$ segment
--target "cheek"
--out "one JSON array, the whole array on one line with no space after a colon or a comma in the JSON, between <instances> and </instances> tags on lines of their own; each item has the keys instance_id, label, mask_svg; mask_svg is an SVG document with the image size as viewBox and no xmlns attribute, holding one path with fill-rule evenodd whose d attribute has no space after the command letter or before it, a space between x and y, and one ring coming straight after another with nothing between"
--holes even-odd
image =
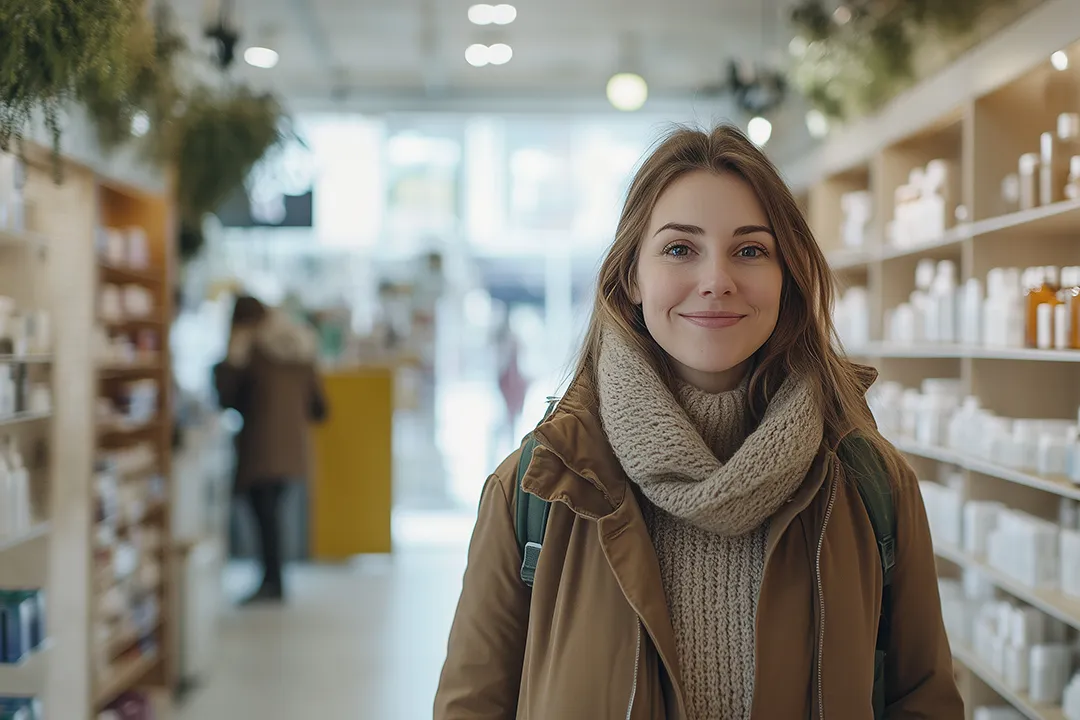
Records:
<instances>
[{"instance_id":1,"label":"cheek","mask_svg":"<svg viewBox=\"0 0 1080 720\"><path fill-rule=\"evenodd\" d=\"M685 297L684 287L686 282L677 268L651 267L640 271L638 276L639 290L644 311L648 315L656 316L664 313L681 302Z\"/></svg>"}]
</instances>

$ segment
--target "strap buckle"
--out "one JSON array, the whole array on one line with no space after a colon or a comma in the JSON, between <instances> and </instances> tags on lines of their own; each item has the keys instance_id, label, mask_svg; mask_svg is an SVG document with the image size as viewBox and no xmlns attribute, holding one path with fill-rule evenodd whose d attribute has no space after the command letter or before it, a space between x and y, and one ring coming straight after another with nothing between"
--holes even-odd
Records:
<instances>
[{"instance_id":1,"label":"strap buckle","mask_svg":"<svg viewBox=\"0 0 1080 720\"><path fill-rule=\"evenodd\" d=\"M536 570L542 546L540 543L532 542L527 542L524 547L523 560L520 572L520 576L522 580L528 587L532 587L535 579Z\"/></svg>"},{"instance_id":2,"label":"strap buckle","mask_svg":"<svg viewBox=\"0 0 1080 720\"><path fill-rule=\"evenodd\" d=\"M884 582L887 584L891 578L892 571L896 564L896 555L895 540L892 535L887 535L879 541L879 550L881 557L884 578Z\"/></svg>"}]
</instances>

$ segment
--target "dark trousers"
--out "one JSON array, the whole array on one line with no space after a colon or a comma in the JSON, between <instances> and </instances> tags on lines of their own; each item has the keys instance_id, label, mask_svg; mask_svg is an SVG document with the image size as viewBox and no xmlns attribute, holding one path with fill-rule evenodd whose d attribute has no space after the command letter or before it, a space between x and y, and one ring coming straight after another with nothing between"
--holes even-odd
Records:
<instances>
[{"instance_id":1,"label":"dark trousers","mask_svg":"<svg viewBox=\"0 0 1080 720\"><path fill-rule=\"evenodd\" d=\"M260 557L264 570L263 585L270 588L282 589L282 561L280 515L282 500L286 487L284 483L279 481L264 481L249 488L247 492L257 524L260 540Z\"/></svg>"}]
</instances>

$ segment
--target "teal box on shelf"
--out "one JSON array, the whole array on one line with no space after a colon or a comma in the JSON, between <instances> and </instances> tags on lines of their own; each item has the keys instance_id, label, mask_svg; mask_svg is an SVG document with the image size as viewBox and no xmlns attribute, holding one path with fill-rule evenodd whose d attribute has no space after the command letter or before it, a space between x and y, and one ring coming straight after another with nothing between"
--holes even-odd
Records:
<instances>
[{"instance_id":1,"label":"teal box on shelf","mask_svg":"<svg viewBox=\"0 0 1080 720\"><path fill-rule=\"evenodd\" d=\"M40 699L29 697L8 697L0 696L0 720L43 720L44 716Z\"/></svg>"},{"instance_id":2,"label":"teal box on shelf","mask_svg":"<svg viewBox=\"0 0 1080 720\"><path fill-rule=\"evenodd\" d=\"M13 664L22 662L29 654L40 646L44 639L44 606L42 594L37 590L0 591L0 664Z\"/></svg>"}]
</instances>

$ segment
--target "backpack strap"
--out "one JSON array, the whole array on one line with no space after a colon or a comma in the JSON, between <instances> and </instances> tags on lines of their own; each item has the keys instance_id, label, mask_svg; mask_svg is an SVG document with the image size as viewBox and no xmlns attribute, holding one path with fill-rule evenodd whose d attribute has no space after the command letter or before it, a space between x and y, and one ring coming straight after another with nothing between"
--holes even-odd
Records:
<instances>
[{"instance_id":1,"label":"backpack strap","mask_svg":"<svg viewBox=\"0 0 1080 720\"><path fill-rule=\"evenodd\" d=\"M527 492L522 488L522 483L538 443L534 433L530 433L524 442L517 467L516 482L516 510L515 527L518 545L522 560L520 576L525 585L532 588L546 529L551 503ZM544 416L545 421L557 404L558 398L548 398L549 404Z\"/></svg>"},{"instance_id":2,"label":"backpack strap","mask_svg":"<svg viewBox=\"0 0 1080 720\"><path fill-rule=\"evenodd\" d=\"M875 720L881 720L885 713L885 657L889 646L891 626L891 588L892 576L896 561L896 520L892 494L892 486L879 455L862 436L849 436L840 443L839 452L842 461L851 473L873 528L878 547L883 577L879 624L875 647L873 702Z\"/></svg>"}]
</instances>

